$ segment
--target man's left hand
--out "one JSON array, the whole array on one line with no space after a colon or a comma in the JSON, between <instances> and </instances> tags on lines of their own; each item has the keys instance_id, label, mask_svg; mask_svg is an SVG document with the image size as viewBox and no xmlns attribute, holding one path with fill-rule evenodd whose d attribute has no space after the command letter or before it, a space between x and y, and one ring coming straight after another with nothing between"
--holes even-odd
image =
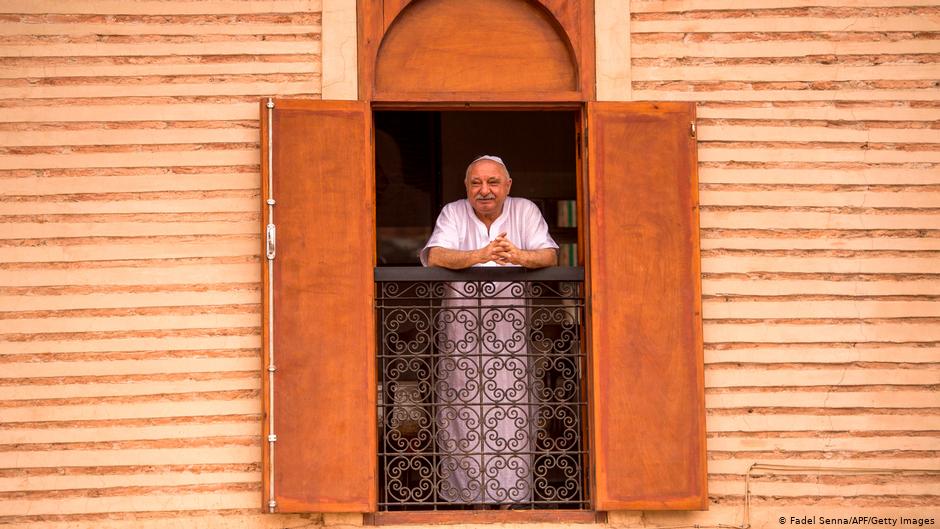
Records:
<instances>
[{"instance_id":1,"label":"man's left hand","mask_svg":"<svg viewBox=\"0 0 940 529\"><path fill-rule=\"evenodd\" d=\"M510 264L517 265L522 265L522 256L520 250L504 235L500 235L492 242L496 243L496 253L497 257L496 262L502 265Z\"/></svg>"},{"instance_id":2,"label":"man's left hand","mask_svg":"<svg viewBox=\"0 0 940 529\"><path fill-rule=\"evenodd\" d=\"M555 249L551 248L532 250L523 250L519 248L502 233L490 243L494 246L495 262L501 265L516 265L528 268L539 268L557 265L557 253Z\"/></svg>"}]
</instances>

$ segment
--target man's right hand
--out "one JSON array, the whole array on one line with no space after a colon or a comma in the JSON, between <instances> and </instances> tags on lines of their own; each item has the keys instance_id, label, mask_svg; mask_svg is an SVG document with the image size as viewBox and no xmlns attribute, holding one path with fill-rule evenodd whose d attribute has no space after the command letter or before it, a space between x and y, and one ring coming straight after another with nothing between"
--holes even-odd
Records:
<instances>
[{"instance_id":1,"label":"man's right hand","mask_svg":"<svg viewBox=\"0 0 940 529\"><path fill-rule=\"evenodd\" d=\"M502 233L492 241L482 248L475 250L456 250L439 247L430 247L428 255L428 265L452 269L464 269L479 264L494 261L500 264L508 264L507 260L499 254L503 252L501 243L505 239L506 233Z\"/></svg>"},{"instance_id":2,"label":"man's right hand","mask_svg":"<svg viewBox=\"0 0 940 529\"><path fill-rule=\"evenodd\" d=\"M490 261L494 261L500 264L506 264L505 260L501 255L503 251L502 246L502 241L506 238L506 233L503 232L485 246L475 251L476 264L482 264Z\"/></svg>"}]
</instances>

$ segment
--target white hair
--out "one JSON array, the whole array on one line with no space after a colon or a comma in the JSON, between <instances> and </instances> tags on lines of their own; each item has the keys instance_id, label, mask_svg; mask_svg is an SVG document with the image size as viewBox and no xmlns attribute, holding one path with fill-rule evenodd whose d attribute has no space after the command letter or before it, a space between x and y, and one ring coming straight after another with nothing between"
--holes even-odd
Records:
<instances>
[{"instance_id":1,"label":"white hair","mask_svg":"<svg viewBox=\"0 0 940 529\"><path fill-rule=\"evenodd\" d=\"M465 174L465 181L468 181L471 168L477 163L484 160L492 161L498 163L502 168L508 181L512 179L509 173L508 169L506 165L500 157L491 155L481 155L474 159L467 167Z\"/></svg>"}]
</instances>

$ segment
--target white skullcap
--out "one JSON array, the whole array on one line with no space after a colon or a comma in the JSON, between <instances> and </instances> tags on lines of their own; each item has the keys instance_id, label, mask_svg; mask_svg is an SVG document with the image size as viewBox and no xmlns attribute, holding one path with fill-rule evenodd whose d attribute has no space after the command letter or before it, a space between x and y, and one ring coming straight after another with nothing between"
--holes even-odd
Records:
<instances>
[{"instance_id":1,"label":"white skullcap","mask_svg":"<svg viewBox=\"0 0 940 529\"><path fill-rule=\"evenodd\" d=\"M465 181L469 180L470 171L473 165L478 162L484 160L492 161L497 163L503 166L505 174L508 180L512 180L507 167L501 158L496 156L488 155L483 155L476 158L468 164L467 168L465 172Z\"/></svg>"},{"instance_id":2,"label":"white skullcap","mask_svg":"<svg viewBox=\"0 0 940 529\"><path fill-rule=\"evenodd\" d=\"M500 157L489 155L483 155L474 159L469 165L473 165L475 163L482 160L489 160L500 164L506 167L506 165Z\"/></svg>"}]
</instances>

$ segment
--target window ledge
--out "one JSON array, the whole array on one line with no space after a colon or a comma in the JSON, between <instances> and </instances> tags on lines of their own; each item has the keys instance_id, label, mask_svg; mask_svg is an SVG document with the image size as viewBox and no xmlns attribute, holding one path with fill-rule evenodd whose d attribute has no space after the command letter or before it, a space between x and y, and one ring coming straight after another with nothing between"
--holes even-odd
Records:
<instances>
[{"instance_id":1,"label":"window ledge","mask_svg":"<svg viewBox=\"0 0 940 529\"><path fill-rule=\"evenodd\" d=\"M445 511L415 511L381 512L371 513L364 516L364 525L396 525L419 524L423 525L444 524L508 523L581 523L585 524L606 523L607 519L606 512L600 512L580 510L449 510Z\"/></svg>"}]
</instances>

